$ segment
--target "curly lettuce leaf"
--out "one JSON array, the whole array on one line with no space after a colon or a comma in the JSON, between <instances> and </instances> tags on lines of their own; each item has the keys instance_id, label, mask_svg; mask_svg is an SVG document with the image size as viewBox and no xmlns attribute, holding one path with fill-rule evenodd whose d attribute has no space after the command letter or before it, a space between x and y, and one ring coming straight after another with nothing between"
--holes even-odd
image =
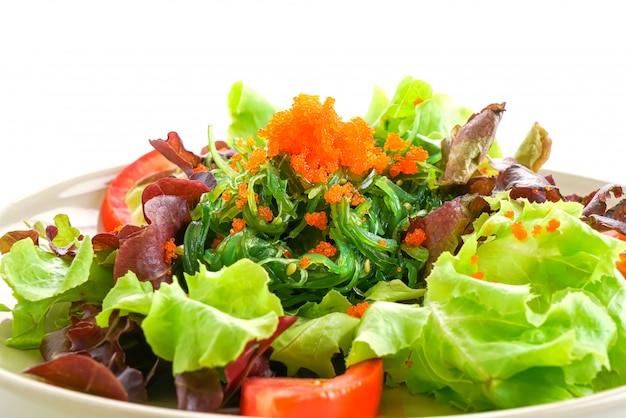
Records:
<instances>
[{"instance_id":1,"label":"curly lettuce leaf","mask_svg":"<svg viewBox=\"0 0 626 418\"><path fill-rule=\"evenodd\" d=\"M266 339L273 335L283 311L279 299L269 291L267 285L269 278L265 270L257 264L247 259L243 259L217 272L208 272L203 265L195 275L185 275L188 292L184 290L176 279L169 283L164 283L152 293L133 273L120 278L103 304L103 310L97 319L104 324L113 309L120 309L122 313L137 313L145 316L141 323L147 341L156 355L172 363L173 373L178 374L208 368L224 367L239 357L250 341Z\"/></svg>"},{"instance_id":2,"label":"curly lettuce leaf","mask_svg":"<svg viewBox=\"0 0 626 418\"><path fill-rule=\"evenodd\" d=\"M371 125L378 140L384 140L390 132L394 132L412 141L414 145L424 147L435 160L441 159L441 140L450 136L455 126L465 124L474 112L468 108L455 105L449 95L438 93L434 93L431 85L421 80L409 76L400 81L392 98L388 98L384 90L379 87L375 88L370 104L364 119Z\"/></svg>"},{"instance_id":3,"label":"curly lettuce leaf","mask_svg":"<svg viewBox=\"0 0 626 418\"><path fill-rule=\"evenodd\" d=\"M75 257L69 261L65 258L59 257L35 244L31 239L23 239L13 244L10 252L3 256L0 266L0 274L15 293L17 297L34 302L60 294L87 281L94 253L90 240L87 236L81 243Z\"/></svg>"},{"instance_id":4,"label":"curly lettuce leaf","mask_svg":"<svg viewBox=\"0 0 626 418\"><path fill-rule=\"evenodd\" d=\"M550 402L580 396L626 383L625 316L622 308L626 295L626 283L616 272L615 263L626 244L598 233L579 219L583 206L572 202L531 203L525 200L510 200L504 194L490 200L494 214L483 214L474 224L474 232L464 237L464 243L457 256L445 251L433 266L423 307L393 304L387 309L386 302L375 302L363 316L347 359L349 364L375 356L384 356L391 384L404 383L411 393L433 393L440 402L467 410L506 408Z\"/></svg>"},{"instance_id":5,"label":"curly lettuce leaf","mask_svg":"<svg viewBox=\"0 0 626 418\"><path fill-rule=\"evenodd\" d=\"M456 130L450 139L445 142L443 150L444 154L445 168L443 176L438 180L441 185L455 184L465 184L473 175L489 153L495 140L496 130L505 110L505 103L499 104L494 103L487 106L480 112L472 116L463 126Z\"/></svg>"},{"instance_id":6,"label":"curly lettuce leaf","mask_svg":"<svg viewBox=\"0 0 626 418\"><path fill-rule=\"evenodd\" d=\"M12 337L6 341L7 345L15 348L28 349L38 348L41 341L46 334L61 327L69 322L71 302L100 303L112 285L111 271L95 262L93 246L87 236L82 241L71 244L78 247L74 256L61 257L36 245L31 239L23 239L15 242L11 247L11 251L3 256L0 265L0 274L13 291L16 303L13 309ZM60 226L59 230L64 232L64 227Z\"/></svg>"}]
</instances>

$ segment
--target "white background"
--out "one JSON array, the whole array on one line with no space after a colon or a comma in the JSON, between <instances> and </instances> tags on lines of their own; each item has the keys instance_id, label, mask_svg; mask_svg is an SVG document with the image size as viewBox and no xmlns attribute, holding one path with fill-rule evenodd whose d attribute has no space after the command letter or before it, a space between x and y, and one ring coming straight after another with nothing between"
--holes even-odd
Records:
<instances>
[{"instance_id":1,"label":"white background","mask_svg":"<svg viewBox=\"0 0 626 418\"><path fill-rule=\"evenodd\" d=\"M490 103L506 101L508 110L497 134L506 151L513 152L534 121L540 122L555 140L550 168L626 183L626 175L621 168L626 150L623 122L626 109L626 25L617 1L395 1L171 1L26 1L2 1L0 8L0 206L59 181L104 168L124 164L151 149L147 139L165 137L169 131L178 131L187 146L198 149L206 144L207 125L213 125L217 136L224 135L228 121L226 97L232 83L240 79L281 106L288 107L299 92L335 97L337 110L345 118L364 114L375 84L392 94L398 82L407 74L428 81L436 91L450 94L456 103L477 110Z\"/></svg>"}]
</instances>

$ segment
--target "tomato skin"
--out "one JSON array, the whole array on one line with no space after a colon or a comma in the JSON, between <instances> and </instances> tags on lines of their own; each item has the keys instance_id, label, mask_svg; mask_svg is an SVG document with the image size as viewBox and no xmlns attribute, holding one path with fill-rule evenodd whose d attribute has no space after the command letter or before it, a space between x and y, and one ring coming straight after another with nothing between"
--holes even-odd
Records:
<instances>
[{"instance_id":1,"label":"tomato skin","mask_svg":"<svg viewBox=\"0 0 626 418\"><path fill-rule=\"evenodd\" d=\"M377 417L384 380L383 359L376 358L367 360L353 365L347 369L345 373L330 379L271 378L257 377L248 378L243 384L240 405L240 414L246 416L293 418L323 417L328 418Z\"/></svg>"},{"instance_id":2,"label":"tomato skin","mask_svg":"<svg viewBox=\"0 0 626 418\"><path fill-rule=\"evenodd\" d=\"M145 154L127 166L119 172L109 185L106 191L100 210L99 230L109 232L119 227L130 223L131 219L130 210L125 200L126 195L132 187L145 178L150 175L161 171L172 170L177 167L168 160L157 150L154 150Z\"/></svg>"}]
</instances>

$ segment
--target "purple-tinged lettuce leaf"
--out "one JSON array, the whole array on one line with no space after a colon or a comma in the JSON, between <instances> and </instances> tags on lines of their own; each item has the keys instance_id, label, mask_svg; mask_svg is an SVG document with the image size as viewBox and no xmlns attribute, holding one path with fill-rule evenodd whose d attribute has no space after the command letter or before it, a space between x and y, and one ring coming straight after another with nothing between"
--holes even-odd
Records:
<instances>
[{"instance_id":1,"label":"purple-tinged lettuce leaf","mask_svg":"<svg viewBox=\"0 0 626 418\"><path fill-rule=\"evenodd\" d=\"M444 173L438 183L442 185L457 184L465 184L476 171L488 154L495 139L496 130L505 110L505 103L501 104L492 104L486 107L480 112L474 115L461 127L453 135L451 139L442 146L444 153L445 168Z\"/></svg>"},{"instance_id":2,"label":"purple-tinged lettuce leaf","mask_svg":"<svg viewBox=\"0 0 626 418\"><path fill-rule=\"evenodd\" d=\"M247 345L242 354L234 361L224 368L224 373L226 381L226 385L224 389L224 399L229 400L241 386L244 380L248 377L256 376L267 377L275 375L270 368L269 360L273 350L271 346L275 339L296 322L297 317L293 316L280 316L278 325L275 331L270 337L260 341L250 341Z\"/></svg>"},{"instance_id":3,"label":"purple-tinged lettuce leaf","mask_svg":"<svg viewBox=\"0 0 626 418\"><path fill-rule=\"evenodd\" d=\"M211 172L207 171L198 171L193 173L189 176L189 180L198 182L203 184L207 186L209 192L214 190L217 185L217 180L215 176Z\"/></svg>"},{"instance_id":4,"label":"purple-tinged lettuce leaf","mask_svg":"<svg viewBox=\"0 0 626 418\"><path fill-rule=\"evenodd\" d=\"M614 184L608 184L593 192L588 196L588 200L584 207L582 215L586 217L593 215L605 215L608 205L609 200L613 197L618 198L623 195L623 189L620 185Z\"/></svg>"},{"instance_id":5,"label":"purple-tinged lettuce leaf","mask_svg":"<svg viewBox=\"0 0 626 418\"><path fill-rule=\"evenodd\" d=\"M150 281L154 287L158 288L162 282L171 282L171 265L166 263L164 245L170 239L176 236L179 230L191 221L189 210L186 200L182 197L169 195L158 195L145 203L144 209L149 225L135 232L121 243L116 259L114 269L114 278L116 279L124 275L129 271L133 271L141 281Z\"/></svg>"},{"instance_id":6,"label":"purple-tinged lettuce leaf","mask_svg":"<svg viewBox=\"0 0 626 418\"><path fill-rule=\"evenodd\" d=\"M224 403L224 394L220 376L217 370L213 368L204 368L202 369L180 373L175 376L175 383L178 409L183 410L199 412L214 412Z\"/></svg>"},{"instance_id":7,"label":"purple-tinged lettuce leaf","mask_svg":"<svg viewBox=\"0 0 626 418\"><path fill-rule=\"evenodd\" d=\"M555 185L551 177L546 177L534 172L521 164L513 164L500 173L497 178L493 193L496 194L502 191L510 190L510 194L511 198L525 198L532 202L536 202L540 203L548 201L555 202L563 199L559 190Z\"/></svg>"},{"instance_id":8,"label":"purple-tinged lettuce leaf","mask_svg":"<svg viewBox=\"0 0 626 418\"><path fill-rule=\"evenodd\" d=\"M169 178L161 179L154 183L147 186L144 190L142 196L142 203L145 209L145 203L156 196L167 195L182 197L185 200L190 211L199 203L201 195L212 190L209 186L202 182L188 179L171 177ZM144 213L146 220L150 222L148 215Z\"/></svg>"},{"instance_id":9,"label":"purple-tinged lettuce leaf","mask_svg":"<svg viewBox=\"0 0 626 418\"><path fill-rule=\"evenodd\" d=\"M42 342L40 350L45 360L54 365L58 373L64 373L65 378L79 380L83 377L73 375L81 372L82 358L76 357L65 359L59 364L55 364L56 359L71 354L82 354L87 355L97 362L108 368L125 389L127 400L134 402L147 402L146 382L141 371L135 367L149 371L156 361L143 341L140 329L135 322L128 317L112 316L107 327L100 327L95 320L99 308L92 305L82 305L83 313L81 318L72 317L72 324L61 330L47 335ZM47 377L57 384L76 389L75 385L63 381L63 376ZM136 350L141 353L139 357L133 355L132 364L129 363L127 349L133 354ZM129 345L125 347L123 341L134 341ZM73 359L80 362L74 364Z\"/></svg>"},{"instance_id":10,"label":"purple-tinged lettuce leaf","mask_svg":"<svg viewBox=\"0 0 626 418\"><path fill-rule=\"evenodd\" d=\"M70 353L56 357L52 360L38 364L27 369L24 372L38 377L50 383L60 386L108 398L124 401L128 400L128 394L122 384L108 367L95 360L88 355L75 353Z\"/></svg>"},{"instance_id":11,"label":"purple-tinged lettuce leaf","mask_svg":"<svg viewBox=\"0 0 626 418\"><path fill-rule=\"evenodd\" d=\"M407 231L409 233L416 229L422 229L425 233L426 239L423 245L429 251L428 260L425 268L425 272L430 271L431 264L438 258L440 254L446 251L455 252L461 243L461 236L469 231L471 224L476 218L481 213L488 208L487 202L482 198L476 195L465 195L446 202L441 206L434 209L423 217L413 219Z\"/></svg>"},{"instance_id":12,"label":"purple-tinged lettuce leaf","mask_svg":"<svg viewBox=\"0 0 626 418\"><path fill-rule=\"evenodd\" d=\"M160 139L154 140L150 140L151 145L167 158L168 160L177 165L189 176L192 172L194 168L203 163L204 159L185 148L179 135L175 132L169 132L166 140Z\"/></svg>"},{"instance_id":13,"label":"purple-tinged lettuce leaf","mask_svg":"<svg viewBox=\"0 0 626 418\"><path fill-rule=\"evenodd\" d=\"M5 254L9 252L14 243L27 238L31 239L35 245L39 245L39 234L33 228L28 230L24 230L10 231L4 234L0 239L0 254Z\"/></svg>"}]
</instances>

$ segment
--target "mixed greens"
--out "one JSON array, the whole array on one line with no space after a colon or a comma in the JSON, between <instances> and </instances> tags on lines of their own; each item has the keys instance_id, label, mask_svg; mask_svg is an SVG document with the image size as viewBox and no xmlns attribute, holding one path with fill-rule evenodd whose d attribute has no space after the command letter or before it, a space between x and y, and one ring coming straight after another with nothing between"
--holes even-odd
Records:
<instances>
[{"instance_id":1,"label":"mixed greens","mask_svg":"<svg viewBox=\"0 0 626 418\"><path fill-rule=\"evenodd\" d=\"M190 152L175 132L150 144L179 168L173 175L153 176L128 192L140 209L139 220L89 237L72 227L67 214L58 214L53 225L36 224L24 231L12 231L0 238L0 275L11 288L17 304L11 308L13 336L5 343L19 349L40 349L45 361L25 371L55 383L118 399L147 402L153 389L172 379L180 409L215 411L237 403L240 385L247 377L272 375L333 377L352 365L374 357L384 358L387 386L405 386L411 394L433 394L441 403L472 411L523 406L572 398L626 384L626 284L619 270L626 243L606 233L626 234L622 201L609 209L609 198L621 196L621 187L611 184L585 195L563 195L552 177L537 173L549 156L551 141L543 127L535 123L513 157L503 158L496 139L496 129L505 112L505 104L490 104L478 113L454 104L448 95L435 94L428 83L407 76L391 98L377 87L365 117L345 121L334 112L333 99L300 94L289 109L281 110L243 83L235 83L227 100L232 120L225 140L215 140L211 127L205 152Z\"/></svg>"}]
</instances>

